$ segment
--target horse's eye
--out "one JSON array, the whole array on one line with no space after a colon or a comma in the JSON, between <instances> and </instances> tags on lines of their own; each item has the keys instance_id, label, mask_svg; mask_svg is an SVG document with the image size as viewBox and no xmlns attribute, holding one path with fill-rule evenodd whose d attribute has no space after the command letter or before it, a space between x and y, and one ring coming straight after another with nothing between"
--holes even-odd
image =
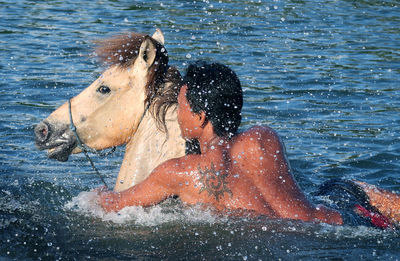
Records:
<instances>
[{"instance_id":1,"label":"horse's eye","mask_svg":"<svg viewBox=\"0 0 400 261\"><path fill-rule=\"evenodd\" d=\"M112 91L110 89L108 86L101 85L103 86L101 86L96 90L102 94L107 94Z\"/></svg>"}]
</instances>

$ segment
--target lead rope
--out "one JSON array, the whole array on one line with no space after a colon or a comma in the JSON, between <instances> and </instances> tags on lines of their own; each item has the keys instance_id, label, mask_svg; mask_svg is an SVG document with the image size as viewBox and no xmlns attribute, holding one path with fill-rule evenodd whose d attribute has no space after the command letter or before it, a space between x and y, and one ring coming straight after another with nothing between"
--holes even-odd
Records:
<instances>
[{"instance_id":1,"label":"lead rope","mask_svg":"<svg viewBox=\"0 0 400 261\"><path fill-rule=\"evenodd\" d=\"M92 168L98 176L107 189L109 189L109 188L103 177L99 171L95 166L93 162L88 153L88 152L92 152L93 153L103 157L108 155L114 152L116 148L117 147L113 147L109 152L105 153L99 152L96 150L82 143L81 139L77 133L77 129L73 121L71 109L71 99L69 99L68 102L69 109L70 127L71 130L74 134L77 140L77 145L83 152L90 164Z\"/></svg>"},{"instance_id":2,"label":"lead rope","mask_svg":"<svg viewBox=\"0 0 400 261\"><path fill-rule=\"evenodd\" d=\"M104 157L112 154L116 149L115 145L110 151L103 153L105 152L100 152L84 144L81 140L77 132L77 129L73 121L71 107L71 99L69 99L68 102L69 109L70 129L74 134L77 140L77 145L83 152L85 156L89 162L92 168L98 176L107 189L109 189L109 188L103 177L99 171L95 166L93 162L88 153L89 152L93 153L102 157ZM138 129L146 113L150 106L150 104L148 104L145 109L143 114L142 115L137 128Z\"/></svg>"}]
</instances>

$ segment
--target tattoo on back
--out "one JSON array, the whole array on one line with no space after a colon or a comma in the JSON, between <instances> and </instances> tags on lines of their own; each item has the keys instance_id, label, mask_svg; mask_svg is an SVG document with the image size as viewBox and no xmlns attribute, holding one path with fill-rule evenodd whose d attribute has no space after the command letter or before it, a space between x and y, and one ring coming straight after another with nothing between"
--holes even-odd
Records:
<instances>
[{"instance_id":1,"label":"tattoo on back","mask_svg":"<svg viewBox=\"0 0 400 261\"><path fill-rule=\"evenodd\" d=\"M228 174L226 173L224 174L219 171L216 171L214 164L211 161L211 167L209 168L205 167L203 171L200 166L201 165L198 165L198 169L200 176L200 181L202 184L202 186L199 192L199 194L203 192L203 191L207 191L209 196L214 196L218 202L220 200L218 199L223 197L225 192L229 194L232 198L232 194L231 190L227 187L227 183L226 178Z\"/></svg>"}]
</instances>

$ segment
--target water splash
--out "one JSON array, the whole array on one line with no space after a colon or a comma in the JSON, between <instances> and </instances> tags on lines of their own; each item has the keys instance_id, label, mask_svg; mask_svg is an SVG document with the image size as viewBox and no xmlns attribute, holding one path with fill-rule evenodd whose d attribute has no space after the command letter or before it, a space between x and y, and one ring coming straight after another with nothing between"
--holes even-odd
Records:
<instances>
[{"instance_id":1,"label":"water splash","mask_svg":"<svg viewBox=\"0 0 400 261\"><path fill-rule=\"evenodd\" d=\"M223 223L227 221L229 217L218 215L210 209L206 209L199 205L187 207L183 205L177 200L169 199L160 204L146 208L138 206L126 207L117 212L106 213L101 207L98 202L98 196L96 192L82 192L64 205L64 209L68 211L72 211L86 216L99 218L105 222L112 222L118 224L132 224L144 226L155 226L172 222L188 222L192 224L205 223L213 224L216 223Z\"/></svg>"}]
</instances>

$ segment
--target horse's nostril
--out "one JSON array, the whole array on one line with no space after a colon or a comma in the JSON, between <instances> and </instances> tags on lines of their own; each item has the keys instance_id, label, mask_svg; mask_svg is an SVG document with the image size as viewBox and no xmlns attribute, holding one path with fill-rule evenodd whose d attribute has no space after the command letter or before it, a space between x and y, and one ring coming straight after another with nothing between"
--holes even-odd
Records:
<instances>
[{"instance_id":1,"label":"horse's nostril","mask_svg":"<svg viewBox=\"0 0 400 261\"><path fill-rule=\"evenodd\" d=\"M47 136L48 130L45 128L44 127L41 131L43 136Z\"/></svg>"},{"instance_id":2,"label":"horse's nostril","mask_svg":"<svg viewBox=\"0 0 400 261\"><path fill-rule=\"evenodd\" d=\"M44 122L40 122L35 128L35 135L38 141L43 142L44 142L48 139L50 130L49 129L49 125Z\"/></svg>"}]
</instances>

